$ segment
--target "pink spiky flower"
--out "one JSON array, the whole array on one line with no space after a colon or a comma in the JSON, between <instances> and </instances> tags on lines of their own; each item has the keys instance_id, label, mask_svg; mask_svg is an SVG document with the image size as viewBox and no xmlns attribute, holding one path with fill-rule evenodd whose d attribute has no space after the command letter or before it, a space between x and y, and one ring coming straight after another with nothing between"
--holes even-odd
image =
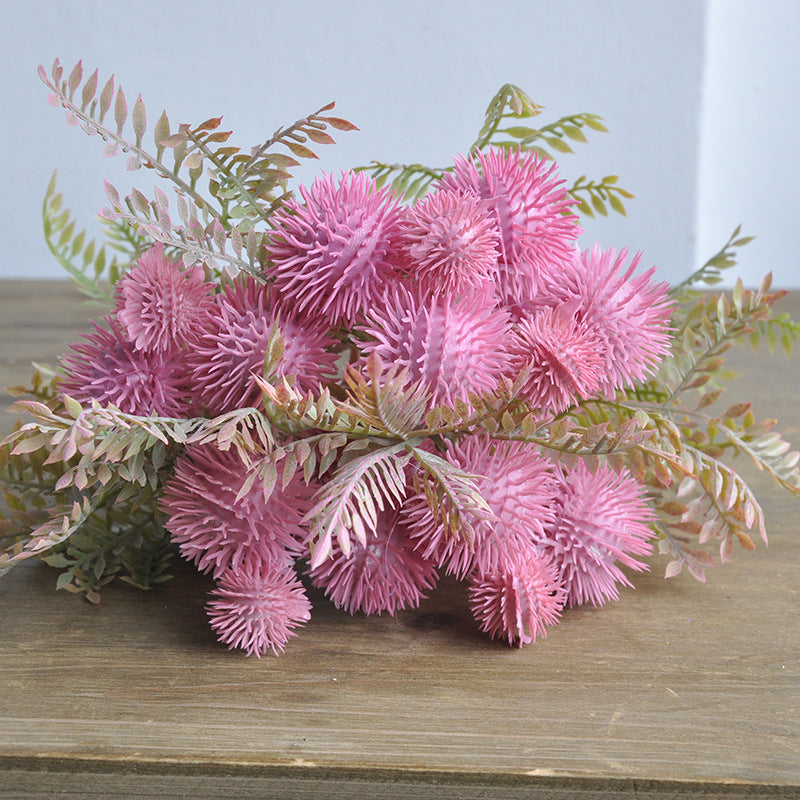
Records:
<instances>
[{"instance_id":1,"label":"pink spiky flower","mask_svg":"<svg viewBox=\"0 0 800 800\"><path fill-rule=\"evenodd\" d=\"M352 614L359 611L369 614L386 612L392 615L404 608L416 607L426 591L432 589L438 577L434 566L413 548L398 509L388 509L378 513L375 531L367 531L367 540L365 545L357 541L353 543L351 552L347 556L335 543L332 555L310 573L314 585L324 589L326 594L338 608L343 608Z\"/></svg>"},{"instance_id":2,"label":"pink spiky flower","mask_svg":"<svg viewBox=\"0 0 800 800\"><path fill-rule=\"evenodd\" d=\"M190 352L193 385L200 404L213 414L220 414L240 408L260 405L261 391L253 376L263 376L265 357L273 327L277 323L284 341L284 350L275 370L275 377L291 377L300 392L318 391L321 384L335 374L336 355L329 350L336 342L320 325L301 321L284 307L273 302L269 287L248 279L227 286L217 298L216 303L206 318L206 329Z\"/></svg>"},{"instance_id":3,"label":"pink spiky flower","mask_svg":"<svg viewBox=\"0 0 800 800\"><path fill-rule=\"evenodd\" d=\"M523 319L515 329L509 347L512 375L520 375L524 372L526 376L519 389L519 395L524 398L536 409L559 414L580 400L588 398L597 391L604 377L603 370L605 364L604 343L594 328L575 316L578 303L576 298L552 308L545 308Z\"/></svg>"},{"instance_id":4,"label":"pink spiky flower","mask_svg":"<svg viewBox=\"0 0 800 800\"><path fill-rule=\"evenodd\" d=\"M357 173L345 172L338 184L329 174L318 177L310 189L300 188L305 205L290 200L273 218L275 229L267 247L271 264L266 271L280 294L301 315L311 318L323 317L330 325L350 324L378 298L386 282L394 275L399 224L403 213L396 197L387 189L379 190L373 180L363 172Z\"/></svg>"},{"instance_id":5,"label":"pink spiky flower","mask_svg":"<svg viewBox=\"0 0 800 800\"><path fill-rule=\"evenodd\" d=\"M655 267L637 276L636 272L641 260L641 254L637 254L626 269L627 250L602 250L596 246L592 250L583 252L563 274L559 286L553 288L553 294L562 298L579 297L580 301L577 316L596 331L602 342L605 355L600 390L606 394L613 394L616 389L644 380L669 351L671 332L669 321L673 306L669 298L667 282L653 283Z\"/></svg>"},{"instance_id":6,"label":"pink spiky flower","mask_svg":"<svg viewBox=\"0 0 800 800\"><path fill-rule=\"evenodd\" d=\"M444 456L451 464L476 477L476 489L488 504L491 519L476 519L473 524L474 536L472 541L463 533L454 536L432 512L424 495L408 498L403 513L411 538L423 556L461 578L470 573L494 574L503 570L505 565L520 557L527 557L535 547L536 541L544 535L545 525L553 520L552 502L557 489L550 462L540 455L535 447L523 442L497 442L484 435L470 435L455 444L449 444Z\"/></svg>"},{"instance_id":7,"label":"pink spiky flower","mask_svg":"<svg viewBox=\"0 0 800 800\"><path fill-rule=\"evenodd\" d=\"M163 244L158 244L142 255L136 264L116 285L116 305L117 317L136 350L161 353L173 351L196 339L203 330L206 316L213 304L214 285L205 281L203 269L199 266L186 269L164 257Z\"/></svg>"},{"instance_id":8,"label":"pink spiky flower","mask_svg":"<svg viewBox=\"0 0 800 800\"><path fill-rule=\"evenodd\" d=\"M182 417L188 412L190 405L186 366L180 353L146 353L135 348L125 335L115 317L103 316L106 327L93 323L94 332L83 336L81 341L73 343L60 362L65 376L60 385L60 391L85 405L96 399L102 406L112 404L125 413L142 416Z\"/></svg>"},{"instance_id":9,"label":"pink spiky flower","mask_svg":"<svg viewBox=\"0 0 800 800\"><path fill-rule=\"evenodd\" d=\"M465 290L475 289L492 280L497 270L498 258L498 233L487 203L471 195L448 191L440 191L422 198L409 211L401 226L401 249L408 257L413 279L435 293L456 295Z\"/></svg>"},{"instance_id":10,"label":"pink spiky flower","mask_svg":"<svg viewBox=\"0 0 800 800\"><path fill-rule=\"evenodd\" d=\"M459 157L455 162L455 169L442 178L441 188L472 194L488 203L492 210L500 244L499 268L496 278L498 292L504 303L511 305L526 301L538 293L546 276L558 272L561 266L570 262L577 237L581 232L576 216L568 212L574 203L557 173L555 165L533 151L524 154L514 149L492 148L487 152L477 151L474 161Z\"/></svg>"},{"instance_id":11,"label":"pink spiky flower","mask_svg":"<svg viewBox=\"0 0 800 800\"><path fill-rule=\"evenodd\" d=\"M383 365L407 369L410 382L422 382L430 391L430 407L445 404L452 406L457 399L467 402L471 393L479 394L495 390L500 377L508 370L508 357L505 345L508 333L508 314L495 307L493 299L485 290L456 298L451 295L427 298L402 286L395 286L393 292L387 294L382 303L371 311L367 323L360 329L371 338L361 344L365 357L377 352Z\"/></svg>"},{"instance_id":12,"label":"pink spiky flower","mask_svg":"<svg viewBox=\"0 0 800 800\"><path fill-rule=\"evenodd\" d=\"M183 557L194 562L200 570L218 577L228 570L238 571L243 563L249 561L285 563L301 553L306 532L299 522L310 506L311 491L297 476L282 490L277 484L271 494L265 497L262 481L256 479L239 498L248 476L248 471L235 450L222 451L212 444L189 445L177 461L173 475L166 485L159 506L169 516L165 526L178 546Z\"/></svg>"},{"instance_id":13,"label":"pink spiky flower","mask_svg":"<svg viewBox=\"0 0 800 800\"><path fill-rule=\"evenodd\" d=\"M557 624L567 594L560 582L558 570L551 557L535 552L524 558L519 558L507 564L500 570L476 576L471 582L469 593L472 612L481 629L494 638L506 638L510 645L517 643L519 647L534 642L537 636L546 636L546 626Z\"/></svg>"},{"instance_id":14,"label":"pink spiky flower","mask_svg":"<svg viewBox=\"0 0 800 800\"><path fill-rule=\"evenodd\" d=\"M560 492L555 503L556 519L547 525L545 536L540 539L540 546L552 556L558 568L567 592L567 603L572 606L590 602L596 607L618 597L617 584L632 586L619 565L638 570L647 570L648 566L632 557L652 552L651 540L654 534L649 525L655 517L646 500L643 489L630 475L617 473L611 467L603 466L591 473L583 461L579 461L560 478Z\"/></svg>"},{"instance_id":15,"label":"pink spiky flower","mask_svg":"<svg viewBox=\"0 0 800 800\"><path fill-rule=\"evenodd\" d=\"M311 604L302 585L291 567L284 563L261 562L256 560L246 562L236 570L230 569L223 573L207 607L212 627L221 643L228 645L230 649L239 648L259 658L271 650L276 656L283 651L289 639L297 634L294 629L310 620Z\"/></svg>"}]
</instances>

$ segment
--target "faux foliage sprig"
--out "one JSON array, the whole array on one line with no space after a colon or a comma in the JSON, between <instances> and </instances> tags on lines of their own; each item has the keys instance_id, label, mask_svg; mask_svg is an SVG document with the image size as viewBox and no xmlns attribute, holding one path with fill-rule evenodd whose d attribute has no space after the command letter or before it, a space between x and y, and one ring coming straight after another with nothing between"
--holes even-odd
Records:
<instances>
[{"instance_id":1,"label":"faux foliage sprig","mask_svg":"<svg viewBox=\"0 0 800 800\"><path fill-rule=\"evenodd\" d=\"M491 147L513 148L539 153L543 158L553 159L552 152L561 154L573 152L569 142L587 143L584 129L607 132L600 116L588 113L574 114L536 128L521 123L528 122L543 112L544 108L534 103L528 95L517 86L505 84L492 99L485 112L483 126L468 152L484 151ZM421 197L452 168L434 168L420 164L402 164L373 161L371 165L357 168L365 171L375 179L378 186L388 185L406 201L415 201ZM625 216L624 200L634 197L631 193L616 185L619 177L611 175L598 180L590 180L585 175L578 178L568 192L576 201L578 212L593 217L596 213L606 217L609 208Z\"/></svg>"}]
</instances>

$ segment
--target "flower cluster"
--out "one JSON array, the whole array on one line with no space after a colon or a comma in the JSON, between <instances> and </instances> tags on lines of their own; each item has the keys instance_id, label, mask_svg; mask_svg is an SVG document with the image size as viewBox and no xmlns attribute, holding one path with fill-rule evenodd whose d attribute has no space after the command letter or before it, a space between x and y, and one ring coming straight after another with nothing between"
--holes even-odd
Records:
<instances>
[{"instance_id":1,"label":"flower cluster","mask_svg":"<svg viewBox=\"0 0 800 800\"><path fill-rule=\"evenodd\" d=\"M475 620L487 634L521 645L542 636L566 606L612 600L629 581L621 567L644 569L638 557L651 552L653 514L643 487L624 468L558 460L531 441L505 440L475 422L483 398L506 397L506 407L524 408L543 424L589 398L608 398L648 378L667 351L670 339L668 289L623 252L580 249L573 201L552 162L533 152L492 148L457 160L431 192L409 206L362 171L322 177L273 214L262 274L218 283L198 265L187 268L159 245L144 253L116 286L114 311L64 356L61 392L83 404L112 405L128 415L211 418L251 406L268 413L272 387L309 402L341 395L341 387L378 364L377 379L423 401L418 415L403 429L374 427L361 433L361 450L336 452L323 469L285 473L282 481L258 479L255 472L326 428L278 429L275 452L261 454L258 466L214 442L191 444L178 453L159 501L167 529L183 556L219 582L208 611L221 641L255 655L280 651L311 611L300 576L323 590L332 602L352 613L392 613L417 605L444 572L468 581ZM433 462L469 481L482 506L449 518L432 497L424 464ZM348 467L361 496L318 538L325 494ZM444 410L473 422L419 434L425 415ZM389 444L396 454L391 475L380 471Z\"/></svg>"},{"instance_id":2,"label":"flower cluster","mask_svg":"<svg viewBox=\"0 0 800 800\"><path fill-rule=\"evenodd\" d=\"M492 99L470 150L445 167L377 162L289 191L290 171L338 132L356 128L326 105L246 149L231 143L219 117L175 127L162 112L148 138L146 106L109 79L103 84L79 62L68 73L57 59L40 77L71 123L105 143L105 155L125 154L128 170L151 169L170 190L124 196L106 182L108 249L80 232L51 179L43 209L46 242L81 291L108 309L91 331L67 350L56 373L41 367L12 409L28 416L0 444L0 573L33 556L61 570L57 585L98 602L100 589L116 577L146 589L166 579L177 552L215 582L206 610L220 642L257 656L281 652L311 614L311 588L351 614L393 614L416 607L444 575L463 581L476 626L488 635L519 647L541 637L574 605L614 602L656 555L666 556L665 578L686 571L700 581L738 545L753 550L753 533L767 539L764 513L754 493L727 461L742 455L800 498L800 454L743 401L717 402L725 389L724 353L744 336L789 345L800 339L800 325L772 308L783 295L766 276L758 288L711 295L694 292L694 284L715 285L749 239L737 228L722 249L685 280L670 289L628 251L581 246L578 216L625 212L617 176L564 182L553 157L605 127L597 114L572 114L543 125L534 119L543 111L521 88L506 83Z\"/></svg>"}]
</instances>

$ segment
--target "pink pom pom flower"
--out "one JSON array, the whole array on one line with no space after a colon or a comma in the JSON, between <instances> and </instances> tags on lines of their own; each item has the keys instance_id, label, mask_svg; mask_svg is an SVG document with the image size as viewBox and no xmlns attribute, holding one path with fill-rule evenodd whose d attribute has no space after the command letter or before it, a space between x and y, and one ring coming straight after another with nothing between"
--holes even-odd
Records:
<instances>
[{"instance_id":1,"label":"pink pom pom flower","mask_svg":"<svg viewBox=\"0 0 800 800\"><path fill-rule=\"evenodd\" d=\"M484 574L497 573L518 557L527 557L535 548L536 540L544 534L545 525L553 520L552 500L557 490L550 463L531 445L521 442L495 442L486 436L475 435L466 437L456 444L448 446L445 458L468 474L477 476L476 485L494 517L490 520L475 520L473 542L465 534L453 535L433 514L424 495L407 499L403 513L416 548L426 557L460 578L470 573Z\"/></svg>"},{"instance_id":2,"label":"pink pom pom flower","mask_svg":"<svg viewBox=\"0 0 800 800\"><path fill-rule=\"evenodd\" d=\"M471 195L448 191L440 191L422 198L410 209L401 225L401 250L408 258L413 279L436 294L457 295L463 291L478 288L492 280L497 270L498 258L498 233L487 204Z\"/></svg>"},{"instance_id":3,"label":"pink pom pom flower","mask_svg":"<svg viewBox=\"0 0 800 800\"><path fill-rule=\"evenodd\" d=\"M165 353L179 349L186 344L195 341L203 330L205 318L213 304L214 285L205 281L203 270L199 265L185 270L176 262L172 262L164 257L162 243L142 255L137 263L116 285L116 307L118 320L136 349L156 353Z\"/></svg>"},{"instance_id":4,"label":"pink pom pom flower","mask_svg":"<svg viewBox=\"0 0 800 800\"><path fill-rule=\"evenodd\" d=\"M612 395L616 389L644 380L669 351L671 335L669 320L673 308L666 283L652 283L654 268L640 275L635 274L642 256L637 254L626 269L627 251L605 250L595 247L573 260L571 267L565 271L559 286L553 288L553 294L563 299L580 298L577 317L596 332L603 344L604 361L600 389L605 394Z\"/></svg>"},{"instance_id":5,"label":"pink pom pom flower","mask_svg":"<svg viewBox=\"0 0 800 800\"><path fill-rule=\"evenodd\" d=\"M190 406L186 366L182 354L156 352L149 354L135 348L125 335L115 318L106 316L101 319L107 324L107 328L92 322L95 330L72 345L60 362L65 375L59 391L83 404L90 404L94 399L104 406L112 404L125 413L141 416L181 417L187 414Z\"/></svg>"},{"instance_id":6,"label":"pink pom pom flower","mask_svg":"<svg viewBox=\"0 0 800 800\"><path fill-rule=\"evenodd\" d=\"M472 612L481 629L494 638L506 638L509 644L517 643L519 647L534 642L537 636L546 636L546 626L556 624L559 620L566 593L559 580L559 573L551 557L535 552L524 558L518 558L507 564L500 570L478 575L471 582L469 593Z\"/></svg>"},{"instance_id":7,"label":"pink pom pom flower","mask_svg":"<svg viewBox=\"0 0 800 800\"><path fill-rule=\"evenodd\" d=\"M453 405L456 399L468 402L470 392L478 394L495 390L501 375L508 370L508 357L505 344L508 333L508 314L496 308L488 291L477 292L458 298L448 295L423 299L420 292L414 293L402 286L396 286L393 292L387 294L381 305L370 313L368 321L361 330L371 338L360 345L366 357L376 352L384 365L407 369L412 382L421 381L431 392L430 407L442 404Z\"/></svg>"},{"instance_id":8,"label":"pink pom pom flower","mask_svg":"<svg viewBox=\"0 0 800 800\"><path fill-rule=\"evenodd\" d=\"M537 294L543 284L543 278L559 271L561 266L571 261L577 237L581 232L576 216L568 213L573 203L556 171L556 166L533 151L523 154L513 149L492 148L487 152L476 152L476 161L458 158L453 172L445 175L440 184L443 189L471 194L487 202L492 210L500 246L499 269L495 279L500 297L507 306L525 302Z\"/></svg>"},{"instance_id":9,"label":"pink pom pom flower","mask_svg":"<svg viewBox=\"0 0 800 800\"><path fill-rule=\"evenodd\" d=\"M567 603L572 606L589 602L596 606L603 605L607 600L619 598L617 584L632 586L619 565L638 570L646 570L648 566L632 557L652 552L651 540L654 534L648 524L655 518L645 499L642 487L628 474L619 474L606 465L592 473L581 460L560 478L560 491L555 504L555 520L547 525L545 534L539 542L544 551L551 555L561 574L567 593Z\"/></svg>"},{"instance_id":10,"label":"pink pom pom flower","mask_svg":"<svg viewBox=\"0 0 800 800\"><path fill-rule=\"evenodd\" d=\"M518 393L539 411L559 414L580 400L588 398L597 391L604 377L604 343L594 329L575 316L577 302L572 300L553 308L545 308L522 320L515 328L509 347L512 374L520 375L524 370L527 376Z\"/></svg>"},{"instance_id":11,"label":"pink pom pom flower","mask_svg":"<svg viewBox=\"0 0 800 800\"><path fill-rule=\"evenodd\" d=\"M228 645L230 649L241 648L249 655L260 657L271 650L276 656L283 651L289 639L297 634L294 629L310 620L311 605L303 586L290 566L283 563L251 561L238 568L226 570L220 577L207 608L212 628L216 633L220 642Z\"/></svg>"},{"instance_id":12,"label":"pink pom pom flower","mask_svg":"<svg viewBox=\"0 0 800 800\"><path fill-rule=\"evenodd\" d=\"M398 509L389 509L379 512L375 531L367 531L366 545L355 540L348 556L335 543L333 554L310 574L314 585L324 589L326 594L338 608L343 608L352 614L359 611L369 614L386 612L393 615L398 610L417 606L427 590L432 589L438 579L435 567L413 548Z\"/></svg>"},{"instance_id":13,"label":"pink pom pom flower","mask_svg":"<svg viewBox=\"0 0 800 800\"><path fill-rule=\"evenodd\" d=\"M280 295L301 315L311 318L322 317L330 324L352 324L361 313L372 305L395 272L397 239L402 212L397 200L387 189L378 190L374 181L364 173L346 172L337 184L329 174L318 177L310 189L300 187L305 206L290 200L274 217L275 230L268 245L271 264L267 271Z\"/></svg>"},{"instance_id":14,"label":"pink pom pom flower","mask_svg":"<svg viewBox=\"0 0 800 800\"><path fill-rule=\"evenodd\" d=\"M206 320L206 329L191 351L192 379L199 404L215 415L245 407L261 405L261 391L253 376L263 376L265 357L273 325L276 321L284 340L284 350L275 372L276 377L291 377L300 392L318 391L321 384L335 374L336 355L328 350L336 343L329 333L316 324L303 323L286 309L272 302L269 286L250 280L230 284L217 298L217 302Z\"/></svg>"},{"instance_id":15,"label":"pink pom pom flower","mask_svg":"<svg viewBox=\"0 0 800 800\"><path fill-rule=\"evenodd\" d=\"M201 571L210 571L217 578L230 568L235 572L247 561L286 563L303 551L302 542L307 534L299 522L310 506L311 490L297 477L282 491L277 485L270 496L265 497L262 484L257 478L242 496L238 497L248 476L247 469L234 449L222 451L212 444L190 445L176 462L173 476L166 485L159 506L168 516L166 527L185 558L194 562Z\"/></svg>"}]
</instances>

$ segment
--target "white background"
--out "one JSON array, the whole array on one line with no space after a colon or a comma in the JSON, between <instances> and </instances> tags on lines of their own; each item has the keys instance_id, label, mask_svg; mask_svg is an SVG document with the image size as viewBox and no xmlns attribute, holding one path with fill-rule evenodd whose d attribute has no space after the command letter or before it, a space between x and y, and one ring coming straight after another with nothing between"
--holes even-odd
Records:
<instances>
[{"instance_id":1,"label":"white background","mask_svg":"<svg viewBox=\"0 0 800 800\"><path fill-rule=\"evenodd\" d=\"M474 140L487 102L503 82L516 83L547 109L540 121L586 110L603 115L610 133L592 133L589 143L559 160L564 177L616 175L637 198L628 202L628 216L586 223L583 243L643 250L645 265L658 264L661 278L677 282L719 248L738 223L759 239L742 251L739 273L751 285L772 269L778 285L800 286L797 240L800 175L798 129L800 3L795 0L494 0L406 0L403 4L378 0L225 0L149 0L129 3L29 0L26 4L3 2L0 142L4 168L0 277L61 277L60 269L42 243L40 205L51 171L59 169L59 188L79 222L94 231L93 215L104 206L103 177L124 191L135 185L151 196L156 180L150 170L127 174L120 160L103 160L100 141L66 125L63 111L49 107L35 68L58 57L68 69L81 58L87 74L99 66L101 83L113 72L131 104L141 91L151 128L163 107L174 125L223 114L225 128L236 131L231 142L249 148L279 128L335 99L338 113L359 125L359 133L338 134L339 145L323 148L320 160L299 173L305 183L320 169L334 172L375 159L445 165Z\"/></svg>"}]
</instances>

